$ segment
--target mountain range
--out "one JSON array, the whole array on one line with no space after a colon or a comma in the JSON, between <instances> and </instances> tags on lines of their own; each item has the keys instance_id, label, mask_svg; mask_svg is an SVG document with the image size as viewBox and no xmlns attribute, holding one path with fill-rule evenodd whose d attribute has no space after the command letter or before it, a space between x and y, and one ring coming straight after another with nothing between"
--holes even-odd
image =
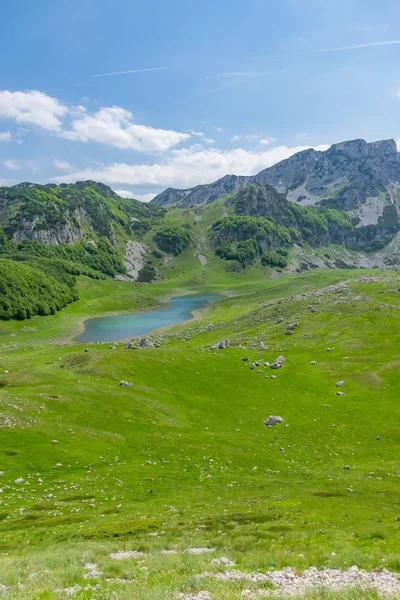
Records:
<instances>
[{"instance_id":1,"label":"mountain range","mask_svg":"<svg viewBox=\"0 0 400 600\"><path fill-rule=\"evenodd\" d=\"M400 158L394 140L367 143L363 139L334 144L328 151L305 150L251 177L228 175L213 183L186 190L167 190L147 204L120 196L105 184L89 181L58 185L23 183L10 187L0 187L0 255L4 277L9 279L8 289L39 290L26 304L25 293L13 291L0 308L0 318L52 312L77 298L75 276L82 275L97 279L111 277L146 282L174 276L174 270L193 269L193 277L206 276L204 269L240 273L250 267L257 268L260 275L267 276L271 269L301 271L314 268L391 267L400 265ZM41 302L41 289L45 289L46 303ZM15 262L26 264L15 270ZM48 290L58 290L53 298Z\"/></svg>"},{"instance_id":2,"label":"mountain range","mask_svg":"<svg viewBox=\"0 0 400 600\"><path fill-rule=\"evenodd\" d=\"M360 139L335 144L325 151L317 151L313 149L304 150L252 176L227 175L212 183L182 190L169 188L154 198L151 203L165 207L174 206L186 208L209 203L252 184L262 185L267 184L286 194L288 199L300 205L321 205L351 212L360 225L375 225L388 210L392 219L398 220L399 204L398 187L400 183L400 155L393 139L369 143Z\"/></svg>"}]
</instances>

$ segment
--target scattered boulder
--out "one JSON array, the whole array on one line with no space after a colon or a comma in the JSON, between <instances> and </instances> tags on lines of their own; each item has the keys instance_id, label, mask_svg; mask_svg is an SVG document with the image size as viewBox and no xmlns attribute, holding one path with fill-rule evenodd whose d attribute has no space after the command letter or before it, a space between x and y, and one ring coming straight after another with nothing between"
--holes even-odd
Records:
<instances>
[{"instance_id":1,"label":"scattered boulder","mask_svg":"<svg viewBox=\"0 0 400 600\"><path fill-rule=\"evenodd\" d=\"M341 396L341 397L345 396L345 393L340 391L338 391L337 394L337 396Z\"/></svg>"},{"instance_id":2,"label":"scattered boulder","mask_svg":"<svg viewBox=\"0 0 400 600\"><path fill-rule=\"evenodd\" d=\"M270 366L271 369L278 369L282 367L284 362L285 362L285 357L281 355L281 356L278 357Z\"/></svg>"},{"instance_id":3,"label":"scattered boulder","mask_svg":"<svg viewBox=\"0 0 400 600\"><path fill-rule=\"evenodd\" d=\"M273 375L269 378L272 379L276 379L278 378L274 375Z\"/></svg>"},{"instance_id":4,"label":"scattered boulder","mask_svg":"<svg viewBox=\"0 0 400 600\"><path fill-rule=\"evenodd\" d=\"M351 466L350 468L350 465L345 465L344 464L343 469L348 470L350 470Z\"/></svg>"},{"instance_id":5,"label":"scattered boulder","mask_svg":"<svg viewBox=\"0 0 400 600\"><path fill-rule=\"evenodd\" d=\"M316 361L312 361L311 360L310 365L316 365L317 364Z\"/></svg>"},{"instance_id":6,"label":"scattered boulder","mask_svg":"<svg viewBox=\"0 0 400 600\"><path fill-rule=\"evenodd\" d=\"M206 329L207 331L211 331L215 329L215 326L212 324L211 324L207 326Z\"/></svg>"},{"instance_id":7,"label":"scattered boulder","mask_svg":"<svg viewBox=\"0 0 400 600\"><path fill-rule=\"evenodd\" d=\"M280 318L277 320L277 324L279 324L283 322L283 318Z\"/></svg>"},{"instance_id":8,"label":"scattered boulder","mask_svg":"<svg viewBox=\"0 0 400 600\"><path fill-rule=\"evenodd\" d=\"M260 341L259 347L261 351L262 351L269 349L265 346L264 342Z\"/></svg>"},{"instance_id":9,"label":"scattered boulder","mask_svg":"<svg viewBox=\"0 0 400 600\"><path fill-rule=\"evenodd\" d=\"M254 363L252 363L249 365L251 370L254 370L256 368L256 364Z\"/></svg>"},{"instance_id":10,"label":"scattered boulder","mask_svg":"<svg viewBox=\"0 0 400 600\"><path fill-rule=\"evenodd\" d=\"M287 330L285 331L286 335L292 335L293 333L293 331L291 330Z\"/></svg>"},{"instance_id":11,"label":"scattered boulder","mask_svg":"<svg viewBox=\"0 0 400 600\"><path fill-rule=\"evenodd\" d=\"M376 440L379 441L380 440L380 436L378 436L380 435L376 436Z\"/></svg>"},{"instance_id":12,"label":"scattered boulder","mask_svg":"<svg viewBox=\"0 0 400 600\"><path fill-rule=\"evenodd\" d=\"M340 388L338 387L343 387L344 385L344 381L340 381L336 383L335 382L335 387Z\"/></svg>"},{"instance_id":13,"label":"scattered boulder","mask_svg":"<svg viewBox=\"0 0 400 600\"><path fill-rule=\"evenodd\" d=\"M154 347L154 343L147 338L143 337L145 338L141 338L140 343L139 341L138 349L145 349L152 348Z\"/></svg>"},{"instance_id":14,"label":"scattered boulder","mask_svg":"<svg viewBox=\"0 0 400 600\"><path fill-rule=\"evenodd\" d=\"M249 361L249 357L242 357L242 361L246 362Z\"/></svg>"},{"instance_id":15,"label":"scattered boulder","mask_svg":"<svg viewBox=\"0 0 400 600\"><path fill-rule=\"evenodd\" d=\"M221 349L225 349L229 347L230 345L230 340L228 339L224 339L223 341L217 342L209 348L211 349L209 350Z\"/></svg>"},{"instance_id":16,"label":"scattered boulder","mask_svg":"<svg viewBox=\"0 0 400 600\"><path fill-rule=\"evenodd\" d=\"M116 350L116 346L112 345L108 347L110 348L108 349L112 350Z\"/></svg>"},{"instance_id":17,"label":"scattered boulder","mask_svg":"<svg viewBox=\"0 0 400 600\"><path fill-rule=\"evenodd\" d=\"M130 382L124 380L121 380L119 385L122 387L131 387L134 385L132 384L134 383Z\"/></svg>"},{"instance_id":18,"label":"scattered boulder","mask_svg":"<svg viewBox=\"0 0 400 600\"><path fill-rule=\"evenodd\" d=\"M284 422L283 418L279 416L275 416L271 415L264 421L265 425L269 428L278 424Z\"/></svg>"},{"instance_id":19,"label":"scattered boulder","mask_svg":"<svg viewBox=\"0 0 400 600\"><path fill-rule=\"evenodd\" d=\"M292 331L298 327L299 325L299 323L298 322L294 322L287 325L287 331Z\"/></svg>"}]
</instances>

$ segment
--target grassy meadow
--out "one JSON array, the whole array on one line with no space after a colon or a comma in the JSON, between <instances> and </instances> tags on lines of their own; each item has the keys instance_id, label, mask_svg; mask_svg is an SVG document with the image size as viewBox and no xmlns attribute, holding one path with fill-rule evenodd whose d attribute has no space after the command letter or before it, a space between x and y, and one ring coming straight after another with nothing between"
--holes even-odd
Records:
<instances>
[{"instance_id":1,"label":"grassy meadow","mask_svg":"<svg viewBox=\"0 0 400 600\"><path fill-rule=\"evenodd\" d=\"M198 259L186 253L165 270L165 279L150 285L79 278L80 299L55 315L0 323L0 597L7 599L109 598L124 599L204 598L229 599L258 596L268 591L268 585L251 581L220 579L214 575L226 571L226 557L242 572L257 573L293 566L300 573L310 567L386 569L400 573L400 449L399 409L400 388L400 282L398 273L370 271L324 271L274 278L254 266L246 274L226 272L218 261L201 268ZM206 291L221 295L190 322L160 331L161 347L142 350L125 350L123 344L77 344L72 340L82 331L84 319L103 314L154 309L172 296ZM376 591L355 590L340 592L311 592L306 598L347 599L378 598ZM280 415L285 422L269 429L262 423L270 415ZM264 365L281 355L286 357L283 369L273 370ZM109 554L132 550L141 554L120 561ZM231 344L228 349L209 351L210 346L228 337ZM286 323L299 322L292 335L285 335ZM132 387L120 387L121 380L132 382ZM260 350L260 341L269 349Z\"/></svg>"}]
</instances>

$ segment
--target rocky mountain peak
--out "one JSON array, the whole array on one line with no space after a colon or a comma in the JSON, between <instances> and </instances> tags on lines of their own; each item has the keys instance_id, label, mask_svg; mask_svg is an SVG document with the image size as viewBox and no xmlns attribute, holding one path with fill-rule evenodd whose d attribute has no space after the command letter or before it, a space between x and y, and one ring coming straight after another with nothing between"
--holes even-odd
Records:
<instances>
[{"instance_id":1,"label":"rocky mountain peak","mask_svg":"<svg viewBox=\"0 0 400 600\"><path fill-rule=\"evenodd\" d=\"M397 203L396 185L400 185L400 155L397 151L396 142L392 139L378 141L369 143L362 139L356 139L333 144L327 151L318 151L312 148L299 152L251 177L242 177L234 175L228 175L211 184L199 186L191 189L179 190L170 189L156 197L152 202L164 206L173 204L177 206L188 207L209 203L225 195L234 193L244 187L254 184L263 185L268 184L273 186L280 192L287 194L289 200L307 205L321 202L329 206L354 212L355 216L360 215L370 223L377 222L378 216L382 214L383 206L374 206L372 215L371 210L362 210L363 205L383 194L385 199L384 204L388 201Z\"/></svg>"}]
</instances>

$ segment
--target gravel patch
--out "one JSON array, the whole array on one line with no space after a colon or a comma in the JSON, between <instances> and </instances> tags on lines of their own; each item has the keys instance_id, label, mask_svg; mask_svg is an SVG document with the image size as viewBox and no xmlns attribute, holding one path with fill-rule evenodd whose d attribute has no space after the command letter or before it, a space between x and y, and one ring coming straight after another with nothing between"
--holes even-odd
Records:
<instances>
[{"instance_id":1,"label":"gravel patch","mask_svg":"<svg viewBox=\"0 0 400 600\"><path fill-rule=\"evenodd\" d=\"M291 568L287 568L280 571L273 571L265 573L247 573L236 570L207 575L223 581L233 581L246 580L255 583L269 582L277 589L273 590L265 590L259 591L264 595L272 596L277 593L289 596L300 596L316 588L324 588L330 591L338 591L354 587L359 587L365 589L372 589L380 594L400 598L400 574L391 572L386 569L379 571L368 572L353 565L347 572L337 569L326 569L319 571L314 566L300 573Z\"/></svg>"}]
</instances>

